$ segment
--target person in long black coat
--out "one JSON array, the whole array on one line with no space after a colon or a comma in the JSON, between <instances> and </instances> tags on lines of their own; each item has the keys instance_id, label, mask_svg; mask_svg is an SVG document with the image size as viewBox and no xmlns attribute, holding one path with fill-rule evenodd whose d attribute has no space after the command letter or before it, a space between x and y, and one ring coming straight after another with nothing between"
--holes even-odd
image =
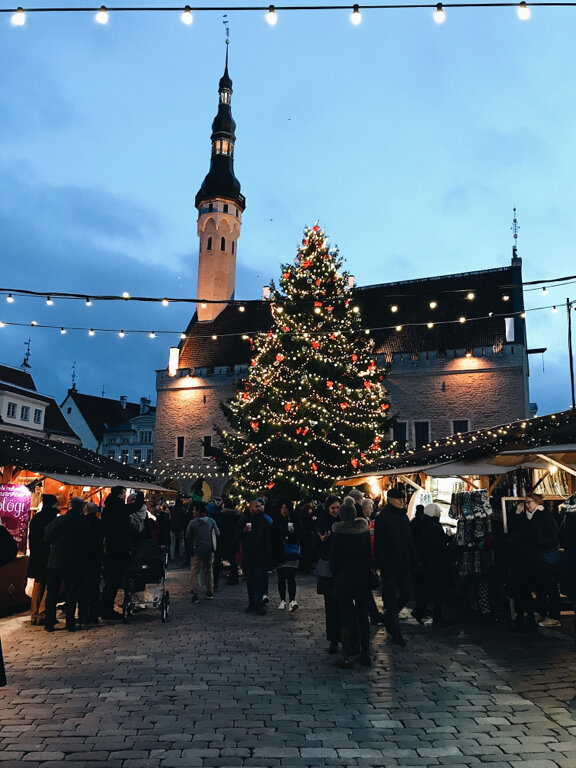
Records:
<instances>
[{"instance_id":1,"label":"person in long black coat","mask_svg":"<svg viewBox=\"0 0 576 768\"><path fill-rule=\"evenodd\" d=\"M66 629L72 632L76 630L75 615L81 581L81 571L85 560L89 530L83 514L84 501L79 498L72 498L67 513L54 519L45 529L45 541L51 546L47 566L47 588L45 630L50 632L54 631L56 620L56 608L61 587L64 583L65 599Z\"/></svg>"},{"instance_id":2,"label":"person in long black coat","mask_svg":"<svg viewBox=\"0 0 576 768\"><path fill-rule=\"evenodd\" d=\"M440 521L441 510L437 504L432 503L425 506L416 529L415 545L421 564L421 568L418 574L418 585L415 603L414 616L421 624L428 613L428 604L431 600L433 604L432 615L433 623L438 626L447 624L443 614L443 602L450 586L451 575L449 553L450 538L445 532ZM414 520L411 528L414 530Z\"/></svg>"},{"instance_id":3,"label":"person in long black coat","mask_svg":"<svg viewBox=\"0 0 576 768\"><path fill-rule=\"evenodd\" d=\"M331 495L327 497L317 521L315 531L318 543L317 548L318 559L315 571L317 578L317 593L323 595L324 599L326 637L329 642L328 653L333 654L338 653L338 645L341 639L340 628L339 605L338 601L333 594L333 578L329 564L329 555L333 524L340 521L339 511L341 503L339 497Z\"/></svg>"},{"instance_id":4,"label":"person in long black coat","mask_svg":"<svg viewBox=\"0 0 576 768\"><path fill-rule=\"evenodd\" d=\"M104 549L103 576L104 584L101 601L101 617L110 620L117 620L122 618L122 614L114 609L116 594L123 583L130 556L131 534L129 507L124 502L126 490L123 486L114 486L105 501L102 516L104 539Z\"/></svg>"},{"instance_id":5,"label":"person in long black coat","mask_svg":"<svg viewBox=\"0 0 576 768\"><path fill-rule=\"evenodd\" d=\"M103 554L103 522L97 515L99 506L89 501L84 507L85 518L88 530L88 536L85 557L82 570L79 604L79 623L84 626L97 624L99 620L100 608L100 586L102 574Z\"/></svg>"},{"instance_id":6,"label":"person in long black coat","mask_svg":"<svg viewBox=\"0 0 576 768\"><path fill-rule=\"evenodd\" d=\"M235 539L241 547L242 555L242 566L245 576L249 602L246 611L262 615L266 613L265 597L267 592L268 572L271 562L271 522L269 517L264 514L264 508L259 497L250 501L248 510L240 519L235 530Z\"/></svg>"},{"instance_id":7,"label":"person in long black coat","mask_svg":"<svg viewBox=\"0 0 576 768\"><path fill-rule=\"evenodd\" d=\"M399 612L413 596L412 570L418 565L418 557L413 540L409 521L405 511L405 495L401 489L393 488L387 492L387 503L375 520L374 533L375 559L380 569L382 581L382 596L385 608L384 625L393 643L405 647L406 642L402 635L398 619Z\"/></svg>"},{"instance_id":8,"label":"person in long black coat","mask_svg":"<svg viewBox=\"0 0 576 768\"><path fill-rule=\"evenodd\" d=\"M36 626L45 624L46 613L47 564L50 552L50 546L44 539L45 529L59 514L57 496L45 493L42 497L42 507L32 518L29 527L29 556L27 576L34 579L31 600L31 624Z\"/></svg>"},{"instance_id":9,"label":"person in long black coat","mask_svg":"<svg viewBox=\"0 0 576 768\"><path fill-rule=\"evenodd\" d=\"M329 560L334 579L333 596L338 601L342 649L342 655L337 665L345 669L351 668L353 664L350 652L352 634L357 631L360 639L360 652L359 663L370 667L369 641L370 635L369 622L370 569L372 564L369 525L364 517L356 517L357 512L353 498L348 496L344 498L340 511L341 522L334 524L330 543Z\"/></svg>"}]
</instances>

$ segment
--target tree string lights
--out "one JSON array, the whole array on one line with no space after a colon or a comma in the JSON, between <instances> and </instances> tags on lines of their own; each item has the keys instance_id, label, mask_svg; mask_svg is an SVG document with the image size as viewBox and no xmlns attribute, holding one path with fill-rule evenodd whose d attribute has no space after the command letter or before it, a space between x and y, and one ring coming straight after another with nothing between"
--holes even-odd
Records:
<instances>
[{"instance_id":1,"label":"tree string lights","mask_svg":"<svg viewBox=\"0 0 576 768\"><path fill-rule=\"evenodd\" d=\"M323 230L317 225L306 229L294 263L283 265L279 289L270 284L273 329L261 332L250 342L253 353L247 378L240 384L235 398L222 408L232 429L221 431L222 445L215 454L219 467L236 481L233 495L245 500L267 488L274 496L300 499L329 492L338 477L377 457L384 448L384 433L388 431L389 399L383 383L384 373L374 360L374 342L362 328L360 315L350 296L348 274L341 271L342 263L336 250L330 250ZM305 293L314 305L314 312L304 310L298 300Z\"/></svg>"},{"instance_id":2,"label":"tree string lights","mask_svg":"<svg viewBox=\"0 0 576 768\"><path fill-rule=\"evenodd\" d=\"M217 12L256 12L264 14L264 18L270 26L276 26L280 13L295 11L301 12L314 11L350 11L350 21L355 27L362 22L361 10L387 10L428 9L432 11L432 17L437 24L442 24L446 18L446 9L493 8L515 8L519 20L526 21L531 17L531 8L544 7L576 7L576 2L526 2L499 2L427 3L347 5L238 6L198 7L188 5L182 6L156 6L110 7L103 5L99 7L11 8L0 8L0 13L9 14L12 25L18 27L25 26L27 19L27 14L46 13L56 14L71 13L93 14L94 21L102 26L109 23L111 14L134 13L153 13L178 14L180 21L187 26L193 25L194 13Z\"/></svg>"}]
</instances>

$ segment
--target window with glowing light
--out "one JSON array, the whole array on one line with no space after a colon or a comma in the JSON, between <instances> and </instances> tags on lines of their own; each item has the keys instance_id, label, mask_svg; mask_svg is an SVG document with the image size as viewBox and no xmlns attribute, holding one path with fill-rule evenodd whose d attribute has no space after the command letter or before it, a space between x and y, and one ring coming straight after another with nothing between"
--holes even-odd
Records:
<instances>
[{"instance_id":1,"label":"window with glowing light","mask_svg":"<svg viewBox=\"0 0 576 768\"><path fill-rule=\"evenodd\" d=\"M229 143L228 140L222 140L222 154L228 154L229 147Z\"/></svg>"},{"instance_id":2,"label":"window with glowing light","mask_svg":"<svg viewBox=\"0 0 576 768\"><path fill-rule=\"evenodd\" d=\"M215 143L215 150L216 154L221 154L221 140L217 140Z\"/></svg>"}]
</instances>

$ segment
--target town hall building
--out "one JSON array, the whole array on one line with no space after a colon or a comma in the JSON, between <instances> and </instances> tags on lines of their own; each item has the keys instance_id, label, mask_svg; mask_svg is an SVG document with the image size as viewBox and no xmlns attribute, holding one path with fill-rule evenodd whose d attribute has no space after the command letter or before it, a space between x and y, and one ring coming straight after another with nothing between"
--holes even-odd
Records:
<instances>
[{"instance_id":1,"label":"town hall building","mask_svg":"<svg viewBox=\"0 0 576 768\"><path fill-rule=\"evenodd\" d=\"M522 263L514 247L510 266L436 277L351 288L351 294L361 310L363 323L374 339L378 363L387 370L386 385L389 393L394 424L391 436L399 448L418 447L448 435L503 424L533 415L529 401L528 379L529 373L522 286ZM199 303L179 346L171 349L168 368L157 371L157 407L153 465L159 481L174 480L184 493L202 477L206 496L225 493L232 479L220 475L213 459L219 429L228 426L219 405L234 396L237 382L247 377L250 360L250 336L273 325L268 300L240 302L234 299L237 249L246 202L234 173L235 127L231 109L232 85L227 66L220 81L218 111L212 125L210 168L194 200L198 213L199 260L197 297Z\"/></svg>"}]
</instances>

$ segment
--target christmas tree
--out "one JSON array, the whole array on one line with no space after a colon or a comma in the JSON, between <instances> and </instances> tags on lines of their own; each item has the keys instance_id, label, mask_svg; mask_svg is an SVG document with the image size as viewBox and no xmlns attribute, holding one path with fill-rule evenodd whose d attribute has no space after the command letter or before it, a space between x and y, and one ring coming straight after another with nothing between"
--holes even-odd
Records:
<instances>
[{"instance_id":1,"label":"christmas tree","mask_svg":"<svg viewBox=\"0 0 576 768\"><path fill-rule=\"evenodd\" d=\"M232 430L222 432L222 445L217 457L221 468L236 480L233 496L246 500L267 490L276 498L287 497L294 500L325 495L332 490L337 479L359 471L377 457L384 447L389 401L383 384L384 372L378 368L374 356L374 341L362 326L359 308L354 304L349 274L341 270L342 264L337 249L330 249L324 232L317 224L307 229L293 264L283 265L279 290L272 281L270 288L270 306L273 322L269 332L258 334L251 342L253 353L248 378L239 385L236 397L223 408Z\"/></svg>"}]
</instances>

